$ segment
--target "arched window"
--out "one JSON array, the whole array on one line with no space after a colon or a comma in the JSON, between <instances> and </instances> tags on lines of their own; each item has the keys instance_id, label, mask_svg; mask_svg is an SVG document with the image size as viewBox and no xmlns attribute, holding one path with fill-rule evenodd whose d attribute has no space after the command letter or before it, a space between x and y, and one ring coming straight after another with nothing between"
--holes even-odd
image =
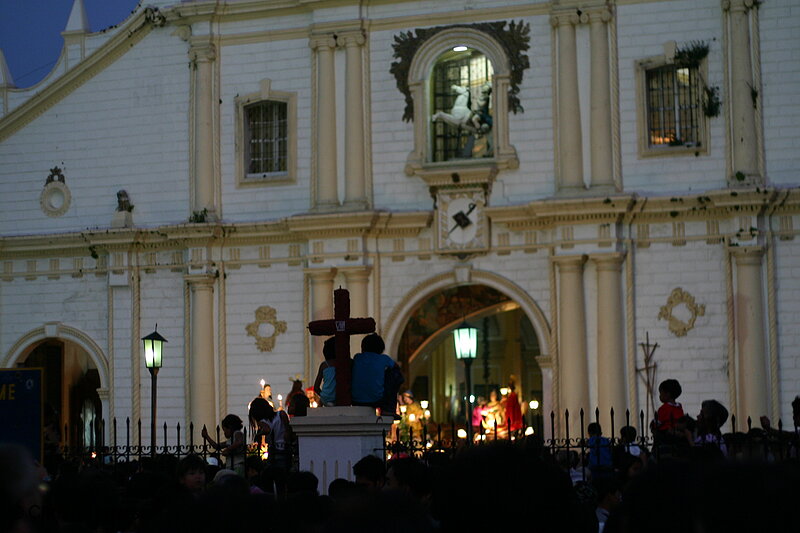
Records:
<instances>
[{"instance_id":1,"label":"arched window","mask_svg":"<svg viewBox=\"0 0 800 533\"><path fill-rule=\"evenodd\" d=\"M429 94L431 98L432 123L431 140L431 158L434 162L493 157L492 124L492 78L494 71L490 60L479 50L461 45L443 53L435 63L429 82Z\"/></svg>"}]
</instances>

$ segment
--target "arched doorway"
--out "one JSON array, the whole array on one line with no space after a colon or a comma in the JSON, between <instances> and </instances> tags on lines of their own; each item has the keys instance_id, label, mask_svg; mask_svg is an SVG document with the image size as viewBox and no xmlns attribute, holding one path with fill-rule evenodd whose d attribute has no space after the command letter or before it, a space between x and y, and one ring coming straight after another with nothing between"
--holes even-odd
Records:
<instances>
[{"instance_id":1,"label":"arched doorway","mask_svg":"<svg viewBox=\"0 0 800 533\"><path fill-rule=\"evenodd\" d=\"M101 424L102 414L102 404L97 391L100 386L99 372L88 353L77 344L59 339L47 339L31 347L30 351L16 363L18 367L43 368L43 381L44 407L43 422L45 426L45 444L56 444L73 447L96 446L102 444Z\"/></svg>"},{"instance_id":2,"label":"arched doorway","mask_svg":"<svg viewBox=\"0 0 800 533\"><path fill-rule=\"evenodd\" d=\"M109 369L103 352L89 336L73 327L52 321L28 332L15 343L0 363L4 367L35 367L44 369L42 386L44 401L45 446L93 447L102 445L107 441L110 425L103 423L109 421L112 410L109 405Z\"/></svg>"},{"instance_id":3,"label":"arched doorway","mask_svg":"<svg viewBox=\"0 0 800 533\"><path fill-rule=\"evenodd\" d=\"M407 376L407 386L418 400L428 400L432 420L439 423L466 425L466 388L465 367L455 356L452 331L465 320L478 330L478 353L471 370L472 396L489 400L491 392L495 391L499 400L512 379L529 425L535 426L533 417L543 402L543 373L536 359L542 354L541 343L530 320L519 304L501 291L483 284L472 284L447 287L424 298L411 311L398 343L396 355Z\"/></svg>"}]
</instances>

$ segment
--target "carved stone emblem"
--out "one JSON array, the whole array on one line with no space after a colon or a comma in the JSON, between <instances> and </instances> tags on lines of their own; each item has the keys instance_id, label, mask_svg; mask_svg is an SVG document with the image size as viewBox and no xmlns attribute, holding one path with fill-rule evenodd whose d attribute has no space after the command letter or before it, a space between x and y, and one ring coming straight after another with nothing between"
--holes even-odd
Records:
<instances>
[{"instance_id":1,"label":"carved stone emblem","mask_svg":"<svg viewBox=\"0 0 800 533\"><path fill-rule=\"evenodd\" d=\"M683 337L693 328L697 317L705 315L705 305L695 303L695 299L692 295L681 288L677 287L672 292L667 300L667 304L661 307L658 319L667 319L670 331L678 337Z\"/></svg>"},{"instance_id":2,"label":"carved stone emblem","mask_svg":"<svg viewBox=\"0 0 800 533\"><path fill-rule=\"evenodd\" d=\"M71 193L66 184L64 175L62 170L57 166L51 169L40 197L40 207L45 214L50 217L59 217L66 213L70 206L71 202Z\"/></svg>"},{"instance_id":3,"label":"carved stone emblem","mask_svg":"<svg viewBox=\"0 0 800 533\"><path fill-rule=\"evenodd\" d=\"M246 325L247 335L256 338L256 345L260 352L269 352L273 350L278 335L286 332L287 327L286 322L277 320L277 311L273 308L269 306L261 306L255 312L255 321ZM264 324L264 329L261 328Z\"/></svg>"}]
</instances>

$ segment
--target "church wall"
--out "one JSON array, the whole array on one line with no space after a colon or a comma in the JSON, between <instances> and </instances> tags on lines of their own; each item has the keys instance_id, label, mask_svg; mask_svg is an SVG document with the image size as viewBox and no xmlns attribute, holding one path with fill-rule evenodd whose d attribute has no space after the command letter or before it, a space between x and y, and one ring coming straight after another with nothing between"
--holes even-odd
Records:
<instances>
[{"instance_id":1,"label":"church wall","mask_svg":"<svg viewBox=\"0 0 800 533\"><path fill-rule=\"evenodd\" d=\"M635 307L637 346L637 367L643 367L641 348L638 343L645 341L645 333L649 332L650 342L659 344L653 359L658 365L654 385L656 408L659 404L657 394L658 383L669 378L677 379L682 384L683 394L679 399L687 414L696 415L703 400L715 398L726 405L730 405L727 371L727 343L728 333L725 250L721 245L711 246L702 241L690 241L684 246L674 246L669 243L652 243L649 248L638 248L634 251ZM694 328L681 338L671 333L666 320L658 318L661 307L666 305L670 294L675 287L680 287L694 296L696 304L705 305L705 315L697 317ZM641 379L637 385L640 409L645 409L646 393ZM689 315L684 306L676 306L673 311L676 317L686 322ZM656 224L651 228L651 236L656 234Z\"/></svg>"},{"instance_id":2,"label":"church wall","mask_svg":"<svg viewBox=\"0 0 800 533\"><path fill-rule=\"evenodd\" d=\"M183 222L188 218L188 89L188 72L185 45L167 32L154 32L105 69L14 135L0 143L0 175L11 177L0 182L0 225L5 235L78 231L91 227L109 227L117 205L116 194L119 189L126 189L135 207L134 220L137 225L150 226ZM50 169L56 166L62 168L72 197L70 209L55 221L44 214L39 205L41 191Z\"/></svg>"},{"instance_id":3,"label":"church wall","mask_svg":"<svg viewBox=\"0 0 800 533\"><path fill-rule=\"evenodd\" d=\"M157 418L159 427L166 421L169 428L169 436L174 439L174 427L177 422L184 426L184 411L187 403L184 391L184 384L187 377L185 371L185 357L191 357L184 343L184 293L183 274L164 270L159 270L153 273L140 272L140 322L138 336L143 337L154 331L157 323L159 333L169 341L164 346L163 366L158 374L158 409ZM141 386L141 414L144 427L149 427L150 415L151 377L145 366L143 352L140 351L138 369ZM137 349L141 350L141 341L133 340ZM129 340L133 334L128 333Z\"/></svg>"},{"instance_id":4,"label":"church wall","mask_svg":"<svg viewBox=\"0 0 800 533\"><path fill-rule=\"evenodd\" d=\"M710 149L708 155L688 155L639 158L637 146L638 142L635 61L664 54L663 46L666 41L674 41L680 46L696 40L709 41L708 70L708 85L721 87L721 99L726 98L723 82L722 30L721 25L722 15L719 2L712 0L685 0L669 2L653 2L616 6L619 59L619 83L620 125L623 183L626 191L645 191L661 194L680 191L722 188L726 185L724 115L710 119Z\"/></svg>"},{"instance_id":5,"label":"church wall","mask_svg":"<svg viewBox=\"0 0 800 533\"><path fill-rule=\"evenodd\" d=\"M294 39L223 47L220 61L221 93L222 104L220 108L223 214L225 221L238 222L280 218L308 210L310 205L311 123L311 50L306 39ZM294 183L238 187L235 172L235 128L236 96L260 92L260 82L265 79L271 80L270 90L297 93L297 175Z\"/></svg>"},{"instance_id":6,"label":"church wall","mask_svg":"<svg viewBox=\"0 0 800 533\"><path fill-rule=\"evenodd\" d=\"M132 316L132 294L130 286L108 287L111 294L113 305L110 314L112 333L112 343L108 355L113 357L111 373L113 377L114 413L110 413L112 417L116 417L119 438L124 438L125 417L132 417L131 424L135 423L137 417L133 415L132 402L132 363L133 365L131 332ZM172 337L166 337L170 342ZM168 349L173 349L168 343ZM168 325L162 322L163 326Z\"/></svg>"},{"instance_id":7,"label":"church wall","mask_svg":"<svg viewBox=\"0 0 800 533\"><path fill-rule=\"evenodd\" d=\"M759 8L761 48L762 92L759 99L758 108L763 114L764 141L766 160L766 171L771 184L795 185L800 167L800 161L797 154L800 149L800 139L797 135L797 125L800 121L800 55L800 20L797 3L790 0L778 0L762 3Z\"/></svg>"},{"instance_id":8,"label":"church wall","mask_svg":"<svg viewBox=\"0 0 800 533\"><path fill-rule=\"evenodd\" d=\"M775 252L776 282L775 295L778 320L775 326L777 331L779 389L780 393L779 408L783 422L787 426L791 425L792 414L791 401L800 394L800 358L797 353L797 348L800 344L800 331L796 317L800 316L800 265L800 243L796 238L791 240L775 240Z\"/></svg>"},{"instance_id":9,"label":"church wall","mask_svg":"<svg viewBox=\"0 0 800 533\"><path fill-rule=\"evenodd\" d=\"M406 176L404 172L407 157L413 148L413 122L406 123L402 121L405 105L404 96L397 88L395 77L388 71L394 59L392 45L395 36L400 30L370 32L370 55L372 154L372 172L374 205L376 209L398 209L401 205L403 210L424 209L432 209L432 201L428 190L419 178Z\"/></svg>"},{"instance_id":10,"label":"church wall","mask_svg":"<svg viewBox=\"0 0 800 533\"><path fill-rule=\"evenodd\" d=\"M305 353L304 344L307 340L306 319L304 315L304 277L303 268L280 262L264 269L255 265L244 265L239 269L226 271L228 277L225 281L226 303L228 411L244 417L248 403L259 393L259 381L263 379L272 385L274 400L281 393L285 398L291 387L288 377L305 373ZM268 306L276 309L276 321L286 321L287 332L277 335L273 351L261 352L257 347L255 338L247 334L246 326L256 321L255 312L260 306ZM312 364L312 375L307 379L312 380L316 377L316 366ZM306 386L313 385L311 380ZM268 333L265 327L264 336Z\"/></svg>"},{"instance_id":11,"label":"church wall","mask_svg":"<svg viewBox=\"0 0 800 533\"><path fill-rule=\"evenodd\" d=\"M4 359L12 347L19 339L32 330L42 326L47 322L59 322L77 329L89 336L101 347L106 346L107 333L106 328L107 304L104 294L105 278L97 278L93 276L78 278L63 276L57 281L41 276L33 280L26 280L20 276L12 281L4 281L0 309L3 319L0 323L0 353Z\"/></svg>"}]
</instances>

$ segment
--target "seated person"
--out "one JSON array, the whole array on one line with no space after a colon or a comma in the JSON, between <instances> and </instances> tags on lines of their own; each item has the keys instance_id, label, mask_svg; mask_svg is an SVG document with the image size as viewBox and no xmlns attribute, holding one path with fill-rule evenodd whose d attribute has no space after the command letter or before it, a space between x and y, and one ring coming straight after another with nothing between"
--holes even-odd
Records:
<instances>
[{"instance_id":1,"label":"seated person","mask_svg":"<svg viewBox=\"0 0 800 533\"><path fill-rule=\"evenodd\" d=\"M323 354L325 359L320 365L314 385L314 392L319 396L321 401L324 406L331 406L335 405L336 380L336 370L334 366L334 361L336 356L335 347L335 337L330 337L324 342L323 349Z\"/></svg>"},{"instance_id":2,"label":"seated person","mask_svg":"<svg viewBox=\"0 0 800 533\"><path fill-rule=\"evenodd\" d=\"M351 381L351 391L353 405L363 405L382 408L382 414L393 414L395 410L397 393L403 377L392 378L392 374L398 374L399 370L394 360L383 352L385 345L381 337L374 333L363 338L361 346L362 352L353 357ZM391 372L387 376L387 371Z\"/></svg>"}]
</instances>

